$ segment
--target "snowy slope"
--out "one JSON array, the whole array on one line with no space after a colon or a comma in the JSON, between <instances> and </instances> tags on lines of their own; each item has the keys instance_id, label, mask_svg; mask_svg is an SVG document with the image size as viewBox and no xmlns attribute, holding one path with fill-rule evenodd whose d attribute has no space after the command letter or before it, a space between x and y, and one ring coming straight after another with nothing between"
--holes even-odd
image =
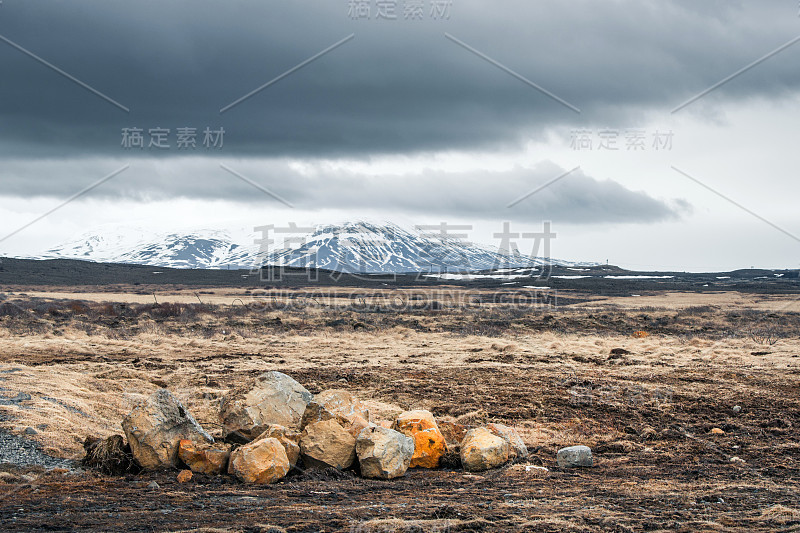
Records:
<instances>
[{"instance_id":1,"label":"snowy slope","mask_svg":"<svg viewBox=\"0 0 800 533\"><path fill-rule=\"evenodd\" d=\"M80 259L98 262L143 264L162 267L208 269L238 266L249 268L256 260L255 251L252 246L248 247L235 243L227 232L215 230L204 230L176 233L156 233L138 229L105 227L100 231L94 231L45 252L40 258L59 258Z\"/></svg>"},{"instance_id":2,"label":"snowy slope","mask_svg":"<svg viewBox=\"0 0 800 533\"><path fill-rule=\"evenodd\" d=\"M270 255L265 262L270 264L306 268L322 268L341 272L370 273L466 272L503 268L518 268L535 266L544 262L526 257L502 254L497 250L456 239L409 231L392 224L376 224L365 222L355 222L342 225L322 226L299 247Z\"/></svg>"},{"instance_id":3,"label":"snowy slope","mask_svg":"<svg viewBox=\"0 0 800 533\"><path fill-rule=\"evenodd\" d=\"M319 226L312 235L300 235L302 242L291 248L260 253L251 235L249 240L242 238L237 242L228 232L219 230L195 230L183 232L159 233L128 227L105 226L48 251L36 258L68 258L99 262L145 264L160 267L209 269L218 268L251 268L258 265L277 265L302 268L319 268L352 273L433 273L470 272L497 269L515 269L537 266L548 261L504 254L497 250L455 239L407 230L393 224L377 224L365 222L354 222L338 225ZM567 262L551 260L552 265L574 266Z\"/></svg>"}]
</instances>

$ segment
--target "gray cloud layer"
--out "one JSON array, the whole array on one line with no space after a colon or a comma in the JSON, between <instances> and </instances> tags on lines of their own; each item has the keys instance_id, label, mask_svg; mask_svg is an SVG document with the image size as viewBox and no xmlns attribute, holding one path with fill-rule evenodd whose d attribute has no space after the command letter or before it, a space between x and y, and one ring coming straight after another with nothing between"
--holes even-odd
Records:
<instances>
[{"instance_id":1,"label":"gray cloud layer","mask_svg":"<svg viewBox=\"0 0 800 533\"><path fill-rule=\"evenodd\" d=\"M7 0L0 8L0 34L25 47L130 108L129 115L2 42L0 45L3 82L0 86L0 155L26 157L119 154L122 127L225 127L227 152L267 156L359 156L373 154L510 146L555 128L596 125L624 127L656 109L667 116L673 107L798 34L796 5L783 1L623 0L614 2L509 0L493 3L476 0L453 0L449 21L398 21L350 20L346 0L242 1L228 2L75 0L68 2ZM733 81L684 112L702 111L712 102L724 107L744 98L777 96L798 91L800 43ZM444 38L445 30L583 110L580 116ZM354 40L220 116L219 109L352 32ZM177 156L174 149L158 155Z\"/></svg>"},{"instance_id":2,"label":"gray cloud layer","mask_svg":"<svg viewBox=\"0 0 800 533\"><path fill-rule=\"evenodd\" d=\"M519 202L514 202L563 174L565 170L551 163L542 163L532 168L517 168L501 172L444 172L431 170L393 175L373 176L342 170L334 170L323 165L307 165L301 170L286 162L278 160L248 159L225 163L232 169L253 182L255 186L235 177L210 160L186 158L163 161L141 162L90 192L92 198L156 200L184 197L208 200L225 199L241 202L262 204L266 207L284 207L263 189L285 199L299 210L310 211L333 207L347 210L395 212L448 216L529 221L551 220L563 223L653 222L676 218L690 209L686 201L656 199L641 191L631 190L611 180L597 180L579 170ZM31 196L31 183L36 180L40 193L64 198L99 179L97 167L107 174L122 165L116 161L77 160L41 162L34 165L15 162L6 163L6 171L10 177L3 183L7 195Z\"/></svg>"}]
</instances>

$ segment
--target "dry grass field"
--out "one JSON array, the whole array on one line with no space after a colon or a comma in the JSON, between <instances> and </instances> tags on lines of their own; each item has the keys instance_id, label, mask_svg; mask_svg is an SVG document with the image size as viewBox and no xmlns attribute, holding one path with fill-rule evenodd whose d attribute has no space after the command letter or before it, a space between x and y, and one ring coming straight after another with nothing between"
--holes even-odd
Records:
<instances>
[{"instance_id":1,"label":"dry grass field","mask_svg":"<svg viewBox=\"0 0 800 533\"><path fill-rule=\"evenodd\" d=\"M175 290L154 297L121 287L105 292L5 287L0 304L0 395L9 398L24 392L31 400L0 403L0 428L35 441L51 456L80 460L85 437L121 433L120 421L135 402L162 386L173 392L211 433L218 433L217 405L226 392L245 377L269 370L285 371L314 392L341 387L368 401L426 410L470 424L496 420L516 427L532 453L528 462L473 476L457 469L415 470L395 481L364 480L349 473L297 473L274 485L256 488L200 475L180 485L172 472L109 477L92 472L63 472L3 465L18 480L0 485L0 527L14 530L75 529L170 531L269 531L269 524L293 531L800 531L800 298L736 293L656 293L626 298L571 294L559 305L541 307L494 302L483 293L424 301L396 291L290 298L235 289ZM554 452L574 443L592 446L596 466L581 470L558 469ZM155 479L161 488L146 488ZM545 466L548 472L524 466Z\"/></svg>"}]
</instances>

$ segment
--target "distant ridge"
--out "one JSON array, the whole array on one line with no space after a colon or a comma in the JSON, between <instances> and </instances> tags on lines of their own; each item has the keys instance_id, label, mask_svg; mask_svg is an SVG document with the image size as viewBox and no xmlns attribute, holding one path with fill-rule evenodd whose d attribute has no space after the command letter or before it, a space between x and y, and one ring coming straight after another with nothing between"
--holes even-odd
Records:
<instances>
[{"instance_id":1,"label":"distant ridge","mask_svg":"<svg viewBox=\"0 0 800 533\"><path fill-rule=\"evenodd\" d=\"M379 224L361 221L335 225L318 226L312 235L303 235L303 242L290 249L260 251L253 242L236 242L229 232L222 230L197 230L182 232L158 233L121 226L105 226L51 249L32 259L77 259L97 262L148 265L158 267L192 269L254 268L266 265L330 270L339 272L373 274L475 272L495 269L532 267L547 264L562 266L591 266L595 263L576 263L504 253L498 250L453 238L404 229L392 223Z\"/></svg>"}]
</instances>

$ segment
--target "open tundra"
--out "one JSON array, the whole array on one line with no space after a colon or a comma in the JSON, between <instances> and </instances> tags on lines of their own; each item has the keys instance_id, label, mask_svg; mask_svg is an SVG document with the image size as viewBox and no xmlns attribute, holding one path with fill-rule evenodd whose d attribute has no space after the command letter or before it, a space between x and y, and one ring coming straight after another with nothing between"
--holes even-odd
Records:
<instances>
[{"instance_id":1,"label":"open tundra","mask_svg":"<svg viewBox=\"0 0 800 533\"><path fill-rule=\"evenodd\" d=\"M49 287L47 294L31 287L6 287L0 307L0 462L0 527L14 530L69 529L183 531L204 528L227 531L466 531L792 530L800 525L800 397L799 305L796 295L773 296L733 292L706 294L651 292L640 297L612 298L573 294L569 304L532 309L510 304L481 305L457 298L434 307L337 306L305 298L288 307L248 298L238 289L205 287L200 295L207 303L189 303L196 289L164 288L157 305L120 297L135 288L116 287L117 292L70 294L82 289ZM363 469L293 469L269 485L244 483L209 467L190 476L173 469L111 475L78 468L87 436L123 435L122 421L157 391L167 388L203 430L219 441L227 431L220 414L231 391L272 370L291 376L312 395L334 389L347 392L388 422L404 411L433 413L447 442L498 444L497 453L472 461L471 448L462 450L462 459L476 466L473 472L445 455L436 468L411 467L401 476L374 460L376 446L393 446L408 455L406 440L384 445L380 435L356 445ZM527 451L515 455L495 436L476 427L514 428ZM199 447L188 444L176 453L192 463ZM267 435L259 448L279 449L279 440ZM583 448L557 453L570 445L590 448L590 460ZM461 425L472 435L455 434Z\"/></svg>"}]
</instances>

